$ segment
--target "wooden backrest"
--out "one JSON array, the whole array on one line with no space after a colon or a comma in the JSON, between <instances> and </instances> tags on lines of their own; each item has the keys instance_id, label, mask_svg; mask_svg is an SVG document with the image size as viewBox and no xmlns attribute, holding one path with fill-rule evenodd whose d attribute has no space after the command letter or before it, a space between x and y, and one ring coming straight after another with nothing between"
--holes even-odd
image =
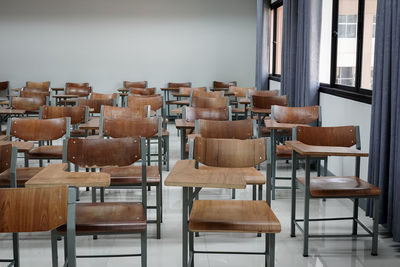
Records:
<instances>
[{"instance_id":1,"label":"wooden backrest","mask_svg":"<svg viewBox=\"0 0 400 267\"><path fill-rule=\"evenodd\" d=\"M113 100L117 98L118 97L118 93L108 94L97 93L93 93L90 95L90 99L107 100L113 99L111 100Z\"/></svg>"},{"instance_id":2,"label":"wooden backrest","mask_svg":"<svg viewBox=\"0 0 400 267\"><path fill-rule=\"evenodd\" d=\"M192 97L191 101L191 105L192 107L209 108L220 108L227 107L228 105L228 99L227 97L219 98L199 97Z\"/></svg>"},{"instance_id":3,"label":"wooden backrest","mask_svg":"<svg viewBox=\"0 0 400 267\"><path fill-rule=\"evenodd\" d=\"M12 97L12 101L11 102L12 108L17 109L19 109L29 111L37 111L41 108L40 107L46 104L46 99L42 97Z\"/></svg>"},{"instance_id":4,"label":"wooden backrest","mask_svg":"<svg viewBox=\"0 0 400 267\"><path fill-rule=\"evenodd\" d=\"M192 86L191 82L187 82L179 83L169 82L168 84L168 88L177 88L177 89L181 87L190 87Z\"/></svg>"},{"instance_id":5,"label":"wooden backrest","mask_svg":"<svg viewBox=\"0 0 400 267\"><path fill-rule=\"evenodd\" d=\"M40 88L44 89L49 90L50 86L50 81L41 82L37 82L27 81L26 83L26 87L33 88Z\"/></svg>"},{"instance_id":6,"label":"wooden backrest","mask_svg":"<svg viewBox=\"0 0 400 267\"><path fill-rule=\"evenodd\" d=\"M253 95L258 96L278 96L280 91L278 90L250 90L249 93L249 97L252 97Z\"/></svg>"},{"instance_id":7,"label":"wooden backrest","mask_svg":"<svg viewBox=\"0 0 400 267\"><path fill-rule=\"evenodd\" d=\"M12 148L12 147L11 143L8 144L0 145L0 173L10 168L11 166Z\"/></svg>"},{"instance_id":8,"label":"wooden backrest","mask_svg":"<svg viewBox=\"0 0 400 267\"><path fill-rule=\"evenodd\" d=\"M237 84L237 82L235 81L227 82L213 81L213 87L216 88L229 88L231 86L236 86Z\"/></svg>"},{"instance_id":9,"label":"wooden backrest","mask_svg":"<svg viewBox=\"0 0 400 267\"><path fill-rule=\"evenodd\" d=\"M193 91L199 91L206 92L207 90L207 88L205 87L180 87L179 89L179 93L184 94L189 94Z\"/></svg>"},{"instance_id":10,"label":"wooden backrest","mask_svg":"<svg viewBox=\"0 0 400 267\"><path fill-rule=\"evenodd\" d=\"M89 95L92 91L92 87L74 87L70 86L72 87L66 87L65 92L65 94L70 95L78 95L80 97L85 97L89 96Z\"/></svg>"},{"instance_id":11,"label":"wooden backrest","mask_svg":"<svg viewBox=\"0 0 400 267\"><path fill-rule=\"evenodd\" d=\"M73 138L68 139L67 156L68 161L81 167L94 167L117 166L128 166L141 159L140 146L140 137L127 137L125 138L117 138L107 139L97 138L93 139Z\"/></svg>"},{"instance_id":12,"label":"wooden backrest","mask_svg":"<svg viewBox=\"0 0 400 267\"><path fill-rule=\"evenodd\" d=\"M234 93L236 97L243 97L241 98L247 97L248 94L250 95L252 93L250 93L251 91L255 91L255 87L244 87L230 86L229 89L229 91ZM250 92L248 93L246 92L248 91Z\"/></svg>"},{"instance_id":13,"label":"wooden backrest","mask_svg":"<svg viewBox=\"0 0 400 267\"><path fill-rule=\"evenodd\" d=\"M324 146L329 146L350 147L357 144L357 131L355 126L324 127L308 127L300 126L296 128L296 140L297 140L309 145Z\"/></svg>"},{"instance_id":14,"label":"wooden backrest","mask_svg":"<svg viewBox=\"0 0 400 267\"><path fill-rule=\"evenodd\" d=\"M56 140L62 137L66 134L67 130L67 118L59 118L43 120L36 119L18 118L12 118L11 123L10 134L15 137L25 141L43 141Z\"/></svg>"},{"instance_id":15,"label":"wooden backrest","mask_svg":"<svg viewBox=\"0 0 400 267\"><path fill-rule=\"evenodd\" d=\"M114 104L114 100L112 99L79 99L78 102L78 106L87 106L94 109L94 113L100 113L101 107L102 105L107 106L113 106Z\"/></svg>"},{"instance_id":16,"label":"wooden backrest","mask_svg":"<svg viewBox=\"0 0 400 267\"><path fill-rule=\"evenodd\" d=\"M154 95L155 93L155 88L128 88L130 89L130 93L132 94L143 95Z\"/></svg>"},{"instance_id":17,"label":"wooden backrest","mask_svg":"<svg viewBox=\"0 0 400 267\"><path fill-rule=\"evenodd\" d=\"M48 88L36 88L24 87L22 91L26 92L37 93L45 93L50 95L50 92Z\"/></svg>"},{"instance_id":18,"label":"wooden backrest","mask_svg":"<svg viewBox=\"0 0 400 267\"><path fill-rule=\"evenodd\" d=\"M103 121L103 131L104 135L109 136L114 138L129 137L142 137L149 138L155 136L159 131L159 126L160 122L159 117L147 117L145 118L133 118L129 119L121 118L114 119L104 118Z\"/></svg>"},{"instance_id":19,"label":"wooden backrest","mask_svg":"<svg viewBox=\"0 0 400 267\"><path fill-rule=\"evenodd\" d=\"M86 108L87 107L81 106L75 106L71 107L61 106L43 106L41 116L42 114L42 119L50 119L57 118L70 117L71 119L71 124L76 124L85 122Z\"/></svg>"},{"instance_id":20,"label":"wooden backrest","mask_svg":"<svg viewBox=\"0 0 400 267\"><path fill-rule=\"evenodd\" d=\"M78 83L71 82L67 82L65 86L65 88L76 87L89 87L89 83L88 82Z\"/></svg>"},{"instance_id":21,"label":"wooden backrest","mask_svg":"<svg viewBox=\"0 0 400 267\"><path fill-rule=\"evenodd\" d=\"M229 110L227 107L221 108L203 108L187 107L183 107L184 109L184 115L183 119L187 121L194 121L199 119L214 120L229 120Z\"/></svg>"},{"instance_id":22,"label":"wooden backrest","mask_svg":"<svg viewBox=\"0 0 400 267\"><path fill-rule=\"evenodd\" d=\"M134 82L124 81L123 84L124 84L124 88L146 88L147 86L147 81L142 81Z\"/></svg>"},{"instance_id":23,"label":"wooden backrest","mask_svg":"<svg viewBox=\"0 0 400 267\"><path fill-rule=\"evenodd\" d=\"M151 110L155 111L163 107L163 97L161 96L128 96L128 107L132 109L136 109L143 110L144 105L145 106L150 105L151 109Z\"/></svg>"},{"instance_id":24,"label":"wooden backrest","mask_svg":"<svg viewBox=\"0 0 400 267\"><path fill-rule=\"evenodd\" d=\"M147 106L144 107L142 112L138 112L141 110L132 109L128 107L119 107L107 106L103 106L103 117L109 119L127 119L142 118L147 117Z\"/></svg>"},{"instance_id":25,"label":"wooden backrest","mask_svg":"<svg viewBox=\"0 0 400 267\"><path fill-rule=\"evenodd\" d=\"M30 188L18 188L0 189L0 232L6 233L15 232L26 232L49 231L58 227L66 223L67 219L68 191L68 186L50 186L52 187Z\"/></svg>"},{"instance_id":26,"label":"wooden backrest","mask_svg":"<svg viewBox=\"0 0 400 267\"><path fill-rule=\"evenodd\" d=\"M213 92L201 91L197 90L192 92L192 97L201 97L216 98L220 98L224 97L224 91L217 91Z\"/></svg>"},{"instance_id":27,"label":"wooden backrest","mask_svg":"<svg viewBox=\"0 0 400 267\"><path fill-rule=\"evenodd\" d=\"M253 107L258 108L266 109L270 109L272 105L287 106L287 96L261 96L253 95L252 98Z\"/></svg>"},{"instance_id":28,"label":"wooden backrest","mask_svg":"<svg viewBox=\"0 0 400 267\"><path fill-rule=\"evenodd\" d=\"M45 99L46 101L46 97L50 97L50 93L51 92L47 91L46 92L42 91L28 90L32 88L27 88L24 90L20 91L20 97L41 97Z\"/></svg>"},{"instance_id":29,"label":"wooden backrest","mask_svg":"<svg viewBox=\"0 0 400 267\"><path fill-rule=\"evenodd\" d=\"M260 163L264 162L266 159L266 139L262 138L258 139L247 139L243 140L233 139L220 139L196 137L194 141L194 159L199 162L208 166L232 168L238 168L253 167Z\"/></svg>"},{"instance_id":30,"label":"wooden backrest","mask_svg":"<svg viewBox=\"0 0 400 267\"><path fill-rule=\"evenodd\" d=\"M273 112L273 119L281 123L291 123L308 124L315 121L319 119L319 106L296 107L274 106L276 105L272 106Z\"/></svg>"},{"instance_id":31,"label":"wooden backrest","mask_svg":"<svg viewBox=\"0 0 400 267\"><path fill-rule=\"evenodd\" d=\"M196 124L196 133L200 134L202 137L209 138L235 139L248 139L253 137L254 135L253 129L254 123L251 119L231 121L223 121L207 120L199 119Z\"/></svg>"},{"instance_id":32,"label":"wooden backrest","mask_svg":"<svg viewBox=\"0 0 400 267\"><path fill-rule=\"evenodd\" d=\"M9 87L9 81L2 81L4 82L0 82L0 91L7 90Z\"/></svg>"}]
</instances>

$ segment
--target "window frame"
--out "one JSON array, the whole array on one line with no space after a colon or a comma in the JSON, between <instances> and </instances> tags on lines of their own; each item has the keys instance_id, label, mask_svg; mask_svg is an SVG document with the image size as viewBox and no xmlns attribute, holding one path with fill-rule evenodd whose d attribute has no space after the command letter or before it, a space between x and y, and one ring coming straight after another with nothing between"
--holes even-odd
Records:
<instances>
[{"instance_id":1,"label":"window frame","mask_svg":"<svg viewBox=\"0 0 400 267\"><path fill-rule=\"evenodd\" d=\"M276 74L276 52L277 48L276 44L277 34L277 9L281 7L283 7L283 0L278 0L274 2L272 2L270 8L271 12L271 16L273 16L272 39L270 43L271 44L272 44L271 50L272 48L272 59L271 57L272 63L272 68L270 71L269 79L272 80L279 81L280 83L281 78L281 74Z\"/></svg>"},{"instance_id":2,"label":"window frame","mask_svg":"<svg viewBox=\"0 0 400 267\"><path fill-rule=\"evenodd\" d=\"M372 100L372 89L361 88L362 69L364 32L365 0L358 0L358 8L356 44L356 53L355 86L351 86L341 85L336 83L337 67L338 32L339 8L339 0L333 0L331 40L331 49L330 84L321 83L320 88L320 92L326 93L362 102L371 104Z\"/></svg>"}]
</instances>

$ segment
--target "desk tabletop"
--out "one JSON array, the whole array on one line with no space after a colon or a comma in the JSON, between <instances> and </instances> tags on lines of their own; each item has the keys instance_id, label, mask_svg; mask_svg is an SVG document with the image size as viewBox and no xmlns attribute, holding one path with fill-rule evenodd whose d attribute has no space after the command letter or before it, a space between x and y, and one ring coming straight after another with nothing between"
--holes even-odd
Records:
<instances>
[{"instance_id":1,"label":"desk tabletop","mask_svg":"<svg viewBox=\"0 0 400 267\"><path fill-rule=\"evenodd\" d=\"M240 104L250 104L250 99L246 98L240 98L239 101Z\"/></svg>"},{"instance_id":2,"label":"desk tabletop","mask_svg":"<svg viewBox=\"0 0 400 267\"><path fill-rule=\"evenodd\" d=\"M77 98L80 96L76 95L69 95L65 94L63 95L59 94L61 95L55 95L52 97L57 98L66 98L64 99L69 98Z\"/></svg>"},{"instance_id":3,"label":"desk tabletop","mask_svg":"<svg viewBox=\"0 0 400 267\"><path fill-rule=\"evenodd\" d=\"M173 168L170 173L167 177L165 181L166 186L192 187L213 188L231 188L244 189L246 186L246 181L243 173L239 172L235 172L235 169L229 168L205 168L195 169L195 160L179 160Z\"/></svg>"},{"instance_id":4,"label":"desk tabletop","mask_svg":"<svg viewBox=\"0 0 400 267\"><path fill-rule=\"evenodd\" d=\"M110 174L99 172L70 172L66 171L67 167L67 163L63 163L59 164L52 164L47 166L42 170L25 183L25 187L53 186L56 185L64 185L80 187L106 187L110 185Z\"/></svg>"},{"instance_id":5,"label":"desk tabletop","mask_svg":"<svg viewBox=\"0 0 400 267\"><path fill-rule=\"evenodd\" d=\"M271 118L266 118L265 120L264 118L265 127L271 129L283 130L287 129L291 129L294 127L300 126L311 127L307 124L303 124L289 123L280 123L274 120L269 119Z\"/></svg>"},{"instance_id":6,"label":"desk tabletop","mask_svg":"<svg viewBox=\"0 0 400 267\"><path fill-rule=\"evenodd\" d=\"M84 130L98 130L100 126L100 117L91 117L87 122L80 125L79 124L79 129Z\"/></svg>"},{"instance_id":7,"label":"desk tabletop","mask_svg":"<svg viewBox=\"0 0 400 267\"><path fill-rule=\"evenodd\" d=\"M368 157L368 153L366 153L354 148L345 147L323 146L318 146L308 145L303 143L299 141L286 141L285 144L291 149L302 155L314 156L318 157L333 156L351 156Z\"/></svg>"},{"instance_id":8,"label":"desk tabletop","mask_svg":"<svg viewBox=\"0 0 400 267\"><path fill-rule=\"evenodd\" d=\"M18 115L25 114L26 112L26 110L15 109L3 108L1 109L0 107L0 114L4 114L11 115L13 114Z\"/></svg>"},{"instance_id":9,"label":"desk tabletop","mask_svg":"<svg viewBox=\"0 0 400 267\"><path fill-rule=\"evenodd\" d=\"M17 147L18 152L27 152L31 150L34 146L34 142L29 142L15 141L11 141L1 140L0 143L0 145L9 144L10 144L11 142L12 146Z\"/></svg>"},{"instance_id":10,"label":"desk tabletop","mask_svg":"<svg viewBox=\"0 0 400 267\"><path fill-rule=\"evenodd\" d=\"M190 122L183 119L176 119L175 122L176 128L179 129L194 129L195 127L195 122Z\"/></svg>"},{"instance_id":11,"label":"desk tabletop","mask_svg":"<svg viewBox=\"0 0 400 267\"><path fill-rule=\"evenodd\" d=\"M7 100L0 100L0 105L9 105L9 101Z\"/></svg>"}]
</instances>

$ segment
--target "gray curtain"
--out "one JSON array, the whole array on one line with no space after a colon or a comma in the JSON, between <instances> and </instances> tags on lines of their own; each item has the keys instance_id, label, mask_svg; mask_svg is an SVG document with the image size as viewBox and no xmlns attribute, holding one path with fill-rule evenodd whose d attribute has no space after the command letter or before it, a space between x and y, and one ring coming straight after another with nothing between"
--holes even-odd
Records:
<instances>
[{"instance_id":1,"label":"gray curtain","mask_svg":"<svg viewBox=\"0 0 400 267\"><path fill-rule=\"evenodd\" d=\"M268 90L269 63L270 29L270 0L257 0L257 29L256 52L256 86L257 90Z\"/></svg>"},{"instance_id":2,"label":"gray curtain","mask_svg":"<svg viewBox=\"0 0 400 267\"><path fill-rule=\"evenodd\" d=\"M289 106L306 106L318 104L319 70L319 57L322 10L322 0L284 0L282 55L281 95L288 95Z\"/></svg>"},{"instance_id":3,"label":"gray curtain","mask_svg":"<svg viewBox=\"0 0 400 267\"><path fill-rule=\"evenodd\" d=\"M368 180L381 188L382 192L380 204L380 222L386 225L389 231L393 232L393 239L400 242L400 96L399 92L400 88L400 0L378 0L376 23L376 27L374 75L371 122L370 150ZM368 214L372 215L372 203L368 203Z\"/></svg>"}]
</instances>

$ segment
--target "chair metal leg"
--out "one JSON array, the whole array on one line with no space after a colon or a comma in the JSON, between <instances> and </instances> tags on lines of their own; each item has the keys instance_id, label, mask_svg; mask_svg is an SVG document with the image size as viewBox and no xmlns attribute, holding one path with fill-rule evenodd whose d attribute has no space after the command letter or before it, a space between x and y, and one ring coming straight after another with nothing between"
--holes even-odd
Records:
<instances>
[{"instance_id":1,"label":"chair metal leg","mask_svg":"<svg viewBox=\"0 0 400 267\"><path fill-rule=\"evenodd\" d=\"M376 256L378 255L378 233L379 215L379 197L375 197L373 203L374 207L373 218L373 231L372 248L371 255Z\"/></svg>"},{"instance_id":2,"label":"chair metal leg","mask_svg":"<svg viewBox=\"0 0 400 267\"><path fill-rule=\"evenodd\" d=\"M13 255L14 265L15 267L19 267L20 265L19 248L19 234L17 233L12 233L13 243Z\"/></svg>"},{"instance_id":3,"label":"chair metal leg","mask_svg":"<svg viewBox=\"0 0 400 267\"><path fill-rule=\"evenodd\" d=\"M64 238L64 260L66 263L68 256L68 241L65 235Z\"/></svg>"},{"instance_id":4,"label":"chair metal leg","mask_svg":"<svg viewBox=\"0 0 400 267\"><path fill-rule=\"evenodd\" d=\"M104 202L104 200L105 196L104 198L105 190L103 186L101 189L100 187L100 201L103 202Z\"/></svg>"},{"instance_id":5,"label":"chair metal leg","mask_svg":"<svg viewBox=\"0 0 400 267\"><path fill-rule=\"evenodd\" d=\"M252 188L252 199L255 200L256 200L257 190L256 189L256 185L253 185Z\"/></svg>"},{"instance_id":6,"label":"chair metal leg","mask_svg":"<svg viewBox=\"0 0 400 267\"><path fill-rule=\"evenodd\" d=\"M232 195L232 199L236 199L236 189L232 189L231 193Z\"/></svg>"},{"instance_id":7,"label":"chair metal leg","mask_svg":"<svg viewBox=\"0 0 400 267\"><path fill-rule=\"evenodd\" d=\"M157 239L160 239L161 237L161 202L160 198L161 196L161 192L160 192L161 187L159 184L156 189L156 211L157 231L156 229L157 235Z\"/></svg>"},{"instance_id":8,"label":"chair metal leg","mask_svg":"<svg viewBox=\"0 0 400 267\"><path fill-rule=\"evenodd\" d=\"M306 158L305 183L304 196L304 219L303 236L304 240L303 241L303 256L306 257L308 256L309 227L309 223L310 193L309 194L310 186L309 188L310 180L310 158L308 155Z\"/></svg>"},{"instance_id":9,"label":"chair metal leg","mask_svg":"<svg viewBox=\"0 0 400 267\"><path fill-rule=\"evenodd\" d=\"M57 233L55 229L54 228L51 232L51 239L52 257L52 267L58 267L58 258L57 241Z\"/></svg>"},{"instance_id":10,"label":"chair metal leg","mask_svg":"<svg viewBox=\"0 0 400 267\"><path fill-rule=\"evenodd\" d=\"M147 229L142 232L141 233L141 267L147 267Z\"/></svg>"},{"instance_id":11,"label":"chair metal leg","mask_svg":"<svg viewBox=\"0 0 400 267\"><path fill-rule=\"evenodd\" d=\"M265 266L269 266L270 249L270 235L267 233L265 233Z\"/></svg>"},{"instance_id":12,"label":"chair metal leg","mask_svg":"<svg viewBox=\"0 0 400 267\"><path fill-rule=\"evenodd\" d=\"M296 154L297 153L293 152L292 157L292 169L291 188L291 237L295 237L296 236L295 232L296 228L295 224L296 216L296 175L297 163Z\"/></svg>"},{"instance_id":13,"label":"chair metal leg","mask_svg":"<svg viewBox=\"0 0 400 267\"><path fill-rule=\"evenodd\" d=\"M357 230L358 224L356 220L357 218L358 220L358 212L359 200L357 197L355 200L354 198L353 209L353 222L352 233L353 235L357 235Z\"/></svg>"},{"instance_id":14,"label":"chair metal leg","mask_svg":"<svg viewBox=\"0 0 400 267\"><path fill-rule=\"evenodd\" d=\"M263 187L261 183L259 186L258 184L258 200L262 200L262 191Z\"/></svg>"}]
</instances>

